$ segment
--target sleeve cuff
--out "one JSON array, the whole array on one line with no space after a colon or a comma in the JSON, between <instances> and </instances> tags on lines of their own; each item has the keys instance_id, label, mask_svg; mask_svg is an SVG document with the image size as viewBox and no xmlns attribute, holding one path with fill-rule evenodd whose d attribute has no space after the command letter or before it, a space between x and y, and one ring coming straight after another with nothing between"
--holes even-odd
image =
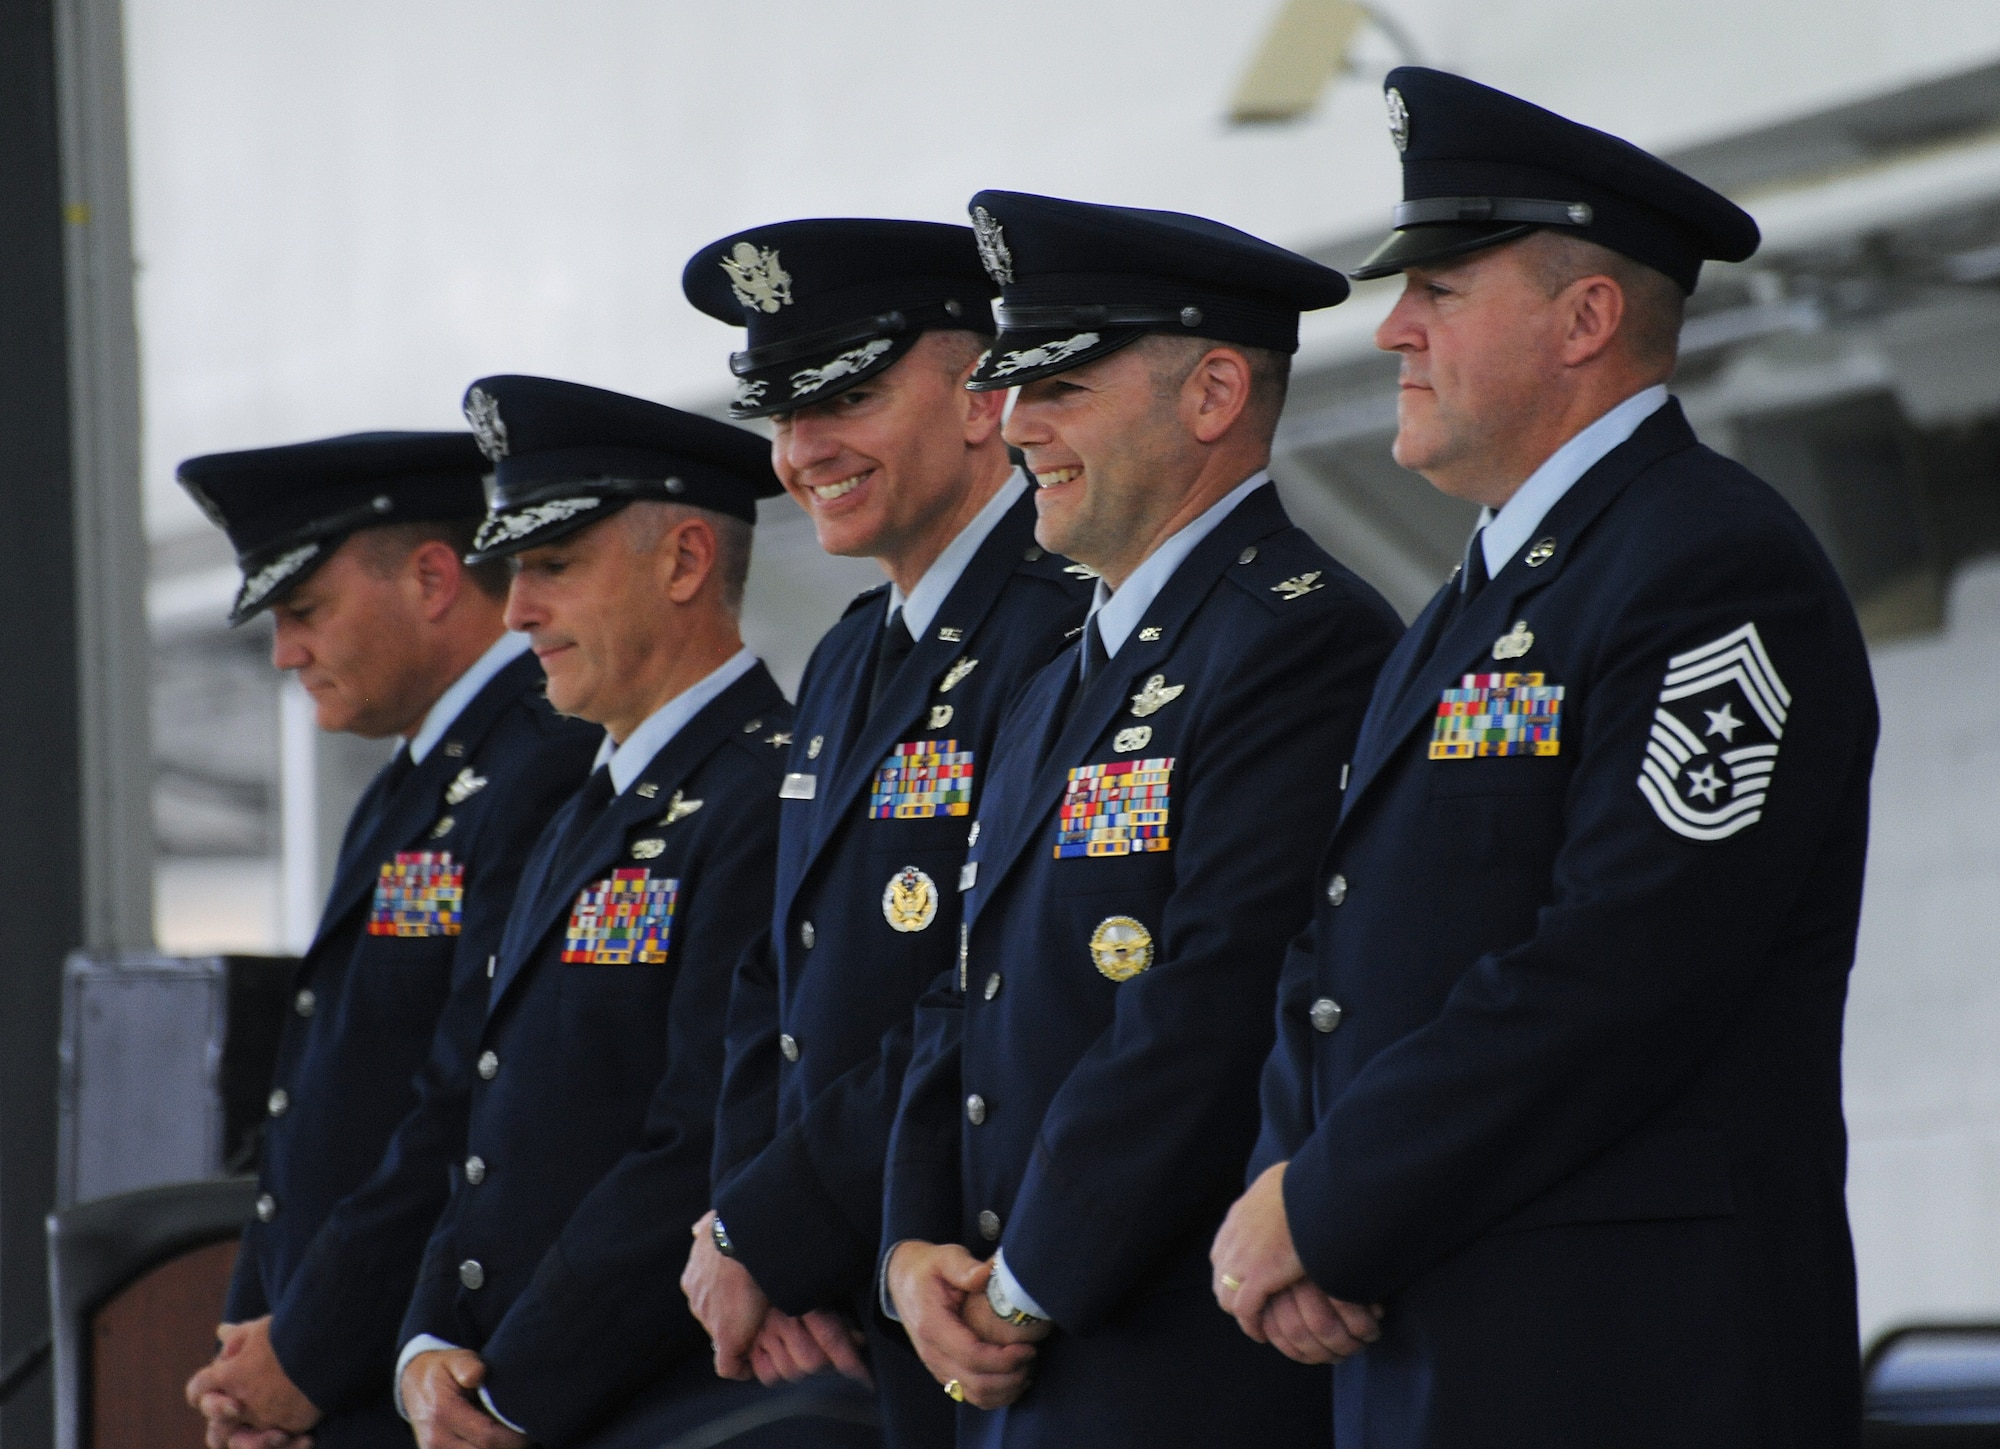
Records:
<instances>
[{"instance_id":1,"label":"sleeve cuff","mask_svg":"<svg viewBox=\"0 0 2000 1449\"><path fill-rule=\"evenodd\" d=\"M409 1364L415 1357L427 1352L450 1350L460 1346L430 1334L419 1334L404 1345L398 1357L394 1373L392 1396L397 1413L408 1423L409 1418L401 1392L402 1379Z\"/></svg>"},{"instance_id":2,"label":"sleeve cuff","mask_svg":"<svg viewBox=\"0 0 2000 1449\"><path fill-rule=\"evenodd\" d=\"M505 1416L496 1406L488 1388L482 1385L479 1391L479 1397L482 1404L491 1417L508 1429L525 1437L529 1437L528 1431Z\"/></svg>"},{"instance_id":3,"label":"sleeve cuff","mask_svg":"<svg viewBox=\"0 0 2000 1449\"><path fill-rule=\"evenodd\" d=\"M900 1323L901 1319L890 1294L887 1279L888 1266L894 1253L907 1239L903 1239L891 1244L881 1256L877 1274L877 1296L880 1310L888 1320Z\"/></svg>"},{"instance_id":4,"label":"sleeve cuff","mask_svg":"<svg viewBox=\"0 0 2000 1449\"><path fill-rule=\"evenodd\" d=\"M1052 1319L1052 1315L1031 1296L1007 1266L1003 1248L996 1252L993 1264L993 1274L999 1279L1008 1298L1017 1309L1045 1320Z\"/></svg>"}]
</instances>

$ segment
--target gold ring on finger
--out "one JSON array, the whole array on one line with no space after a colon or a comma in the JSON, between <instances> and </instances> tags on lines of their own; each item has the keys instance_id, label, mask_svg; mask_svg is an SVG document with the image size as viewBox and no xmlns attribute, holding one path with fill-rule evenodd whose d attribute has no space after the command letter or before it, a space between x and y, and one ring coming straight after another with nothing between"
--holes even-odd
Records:
<instances>
[{"instance_id":1,"label":"gold ring on finger","mask_svg":"<svg viewBox=\"0 0 2000 1449\"><path fill-rule=\"evenodd\" d=\"M965 1399L965 1393L960 1380L954 1377L947 1381L943 1386L946 1394L955 1402L963 1403Z\"/></svg>"},{"instance_id":2,"label":"gold ring on finger","mask_svg":"<svg viewBox=\"0 0 2000 1449\"><path fill-rule=\"evenodd\" d=\"M1243 1285L1241 1280L1229 1274L1225 1273L1220 1276L1220 1283L1224 1289L1232 1292L1240 1290Z\"/></svg>"}]
</instances>

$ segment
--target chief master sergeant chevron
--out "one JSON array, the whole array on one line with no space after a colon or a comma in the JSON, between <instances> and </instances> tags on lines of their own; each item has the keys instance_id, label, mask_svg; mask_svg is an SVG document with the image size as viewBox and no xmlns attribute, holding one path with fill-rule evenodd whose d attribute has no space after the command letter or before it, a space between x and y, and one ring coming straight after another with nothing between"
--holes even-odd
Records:
<instances>
[{"instance_id":1,"label":"chief master sergeant chevron","mask_svg":"<svg viewBox=\"0 0 2000 1449\"><path fill-rule=\"evenodd\" d=\"M873 1308L882 1172L917 997L956 957L960 870L1001 718L1018 691L1082 623L1089 573L1034 543L1035 505L1000 436L1002 397L962 386L991 339L990 280L969 226L851 217L761 226L705 247L686 267L686 292L705 312L748 327L748 348L735 354L740 413L772 416L774 466L830 553L875 557L891 581L860 596L815 650L802 684L780 823L777 886L769 933L745 958L732 998L729 1061L718 1127L715 1214L701 1223L683 1282L714 1338L722 1372L814 1364L852 1321L863 1326L891 1449L950 1443L954 1415L897 1328Z\"/></svg>"},{"instance_id":2,"label":"chief master sergeant chevron","mask_svg":"<svg viewBox=\"0 0 2000 1449\"><path fill-rule=\"evenodd\" d=\"M1273 1038L1269 1006L1286 943L1309 918L1313 858L1337 811L1340 773L1376 672L1402 627L1383 600L1289 523L1266 469L1302 310L1340 302L1346 280L1312 261L1203 218L985 191L971 211L1002 287L1001 332L971 386L1020 389L1006 432L1036 474L1039 539L1102 574L1082 643L1041 671L1003 724L964 877L967 901L957 967L925 997L891 1153L886 1205L887 1283L894 1305L944 1393L958 1399L961 1445L1324 1445L1329 1378L1246 1342L1208 1303L1206 1251L1256 1139L1256 1074Z\"/></svg>"},{"instance_id":3,"label":"chief master sergeant chevron","mask_svg":"<svg viewBox=\"0 0 2000 1449\"><path fill-rule=\"evenodd\" d=\"M269 610L275 622L273 658L313 695L321 728L403 739L353 811L319 927L300 967L269 1102L256 1220L246 1228L229 1295L221 1355L190 1382L189 1399L210 1414L212 1438L236 1430L310 1431L325 1449L408 1444L387 1397L396 1323L412 1275L389 1273L382 1304L351 1292L353 1275L339 1271L349 1237L342 1208L378 1164L393 1128L438 1079L425 1066L436 1039L442 1064L457 1021L483 1006L484 969L533 838L589 766L591 731L554 715L524 636L503 630L504 572L461 564L484 509L484 459L469 433L377 433L190 459L179 468L181 482L231 536L246 578L231 621Z\"/></svg>"},{"instance_id":4,"label":"chief master sergeant chevron","mask_svg":"<svg viewBox=\"0 0 2000 1449\"><path fill-rule=\"evenodd\" d=\"M1858 1434L1856 1306L1844 1186L1839 1049L1861 888L1876 713L1864 645L1838 579L1802 521L1762 481L1698 444L1668 392L1682 307L1705 258L1743 260L1759 241L1753 221L1726 199L1631 145L1458 77L1407 67L1389 75L1387 98L1406 183L1395 234L1356 275L1405 274L1404 292L1376 339L1402 356L1397 461L1489 511L1461 572L1430 605L1385 669L1356 749L1343 816L1322 862L1313 930L1287 958L1254 1180L1215 1243L1215 1294L1249 1332L1311 1362L1355 1350L1327 1318L1334 1300L1384 1304L1381 1337L1337 1369L1336 1438L1372 1449L1853 1445Z\"/></svg>"}]
</instances>

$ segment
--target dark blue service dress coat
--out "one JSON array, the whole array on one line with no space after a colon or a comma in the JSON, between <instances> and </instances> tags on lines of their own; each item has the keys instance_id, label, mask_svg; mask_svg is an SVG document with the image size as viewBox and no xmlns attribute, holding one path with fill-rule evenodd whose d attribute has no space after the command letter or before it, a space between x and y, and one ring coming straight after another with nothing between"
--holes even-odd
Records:
<instances>
[{"instance_id":1,"label":"dark blue service dress coat","mask_svg":"<svg viewBox=\"0 0 2000 1449\"><path fill-rule=\"evenodd\" d=\"M1835 1447L1857 1439L1858 1357L1839 1068L1843 1004L1858 918L1876 712L1865 650L1841 584L1801 520L1757 478L1699 445L1671 402L1582 478L1454 623L1436 600L1385 670L1358 746L1342 819L1317 875L1314 927L1287 960L1256 1168L1285 1158L1287 1218L1311 1278L1339 1298L1387 1303L1383 1339L1337 1371L1337 1439L1373 1449L1543 1449L1547 1445Z\"/></svg>"},{"instance_id":2,"label":"dark blue service dress coat","mask_svg":"<svg viewBox=\"0 0 2000 1449\"><path fill-rule=\"evenodd\" d=\"M1083 572L1034 544L1035 502L1026 494L1000 520L973 556L871 717L869 703L886 587L863 594L815 650L802 683L781 823L776 894L767 937L744 959L730 1009L729 1072L718 1124L715 1204L741 1257L776 1306L791 1313L836 1306L857 1313L868 1330L891 1443L933 1443L951 1436L950 1406L895 1326L882 1323L871 1302L886 1146L907 1053L911 1009L928 984L956 958L960 867L1003 712L1032 674L1058 653L1083 619L1091 587Z\"/></svg>"},{"instance_id":3,"label":"dark blue service dress coat","mask_svg":"<svg viewBox=\"0 0 2000 1449\"><path fill-rule=\"evenodd\" d=\"M1008 1267L1055 1322L1025 1396L1000 1412L960 1409L960 1443L1000 1446L1326 1444L1329 1375L1246 1339L1210 1296L1207 1253L1257 1136L1257 1073L1271 1046L1270 1006L1284 949L1310 915L1311 873L1338 806L1338 781L1376 673L1402 628L1388 604L1292 525L1269 485L1249 494L1181 563L1121 648L1073 700L1079 658L1073 650L1042 671L1006 723L968 866L967 932L957 968L924 999L889 1168L885 1248L907 1238L960 1242L979 1257L1003 1247Z\"/></svg>"},{"instance_id":4,"label":"dark blue service dress coat","mask_svg":"<svg viewBox=\"0 0 2000 1449\"><path fill-rule=\"evenodd\" d=\"M733 966L767 916L776 839L777 795L792 712L761 663L704 706L607 805L579 791L537 844L500 943L465 1100L462 1159L452 1165L449 1201L430 1238L398 1343L426 1333L481 1353L495 1405L543 1446L576 1444L670 1376L684 1377L692 1395L715 1383L704 1336L677 1287L692 1224L706 1211L724 1021Z\"/></svg>"},{"instance_id":5,"label":"dark blue service dress coat","mask_svg":"<svg viewBox=\"0 0 2000 1449\"><path fill-rule=\"evenodd\" d=\"M231 1322L272 1314L272 1346L289 1376L328 1417L314 1435L323 1446L408 1444L408 1432L387 1399L397 1328L428 1219L406 1234L401 1277L377 1294L357 1293L349 1268L378 1273L381 1263L351 1260L344 1202L370 1177L399 1121L450 1075L450 1039L483 1010L485 961L496 947L518 876L537 835L587 769L600 732L556 716L543 695L540 664L525 653L502 668L470 701L420 766L386 768L355 808L317 935L303 959L275 1073L264 1140L258 1219L246 1228L225 1312Z\"/></svg>"}]
</instances>

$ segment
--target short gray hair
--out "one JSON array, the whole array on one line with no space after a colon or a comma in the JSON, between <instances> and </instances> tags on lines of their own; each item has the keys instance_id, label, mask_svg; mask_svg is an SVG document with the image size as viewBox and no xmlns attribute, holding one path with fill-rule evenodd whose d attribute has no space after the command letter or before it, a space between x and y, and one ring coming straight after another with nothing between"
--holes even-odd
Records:
<instances>
[{"instance_id":1,"label":"short gray hair","mask_svg":"<svg viewBox=\"0 0 2000 1449\"><path fill-rule=\"evenodd\" d=\"M709 525L718 540L715 571L720 581L724 606L732 616L740 616L751 559L755 527L738 517L694 505L654 500L637 500L620 511L621 527L629 547L636 553L649 553L657 549L668 530L682 522L698 518Z\"/></svg>"},{"instance_id":2,"label":"short gray hair","mask_svg":"<svg viewBox=\"0 0 2000 1449\"><path fill-rule=\"evenodd\" d=\"M1551 299L1585 276L1604 275L1617 282L1627 303L1621 329L1635 358L1643 363L1665 366L1670 372L1677 358L1679 339L1685 316L1686 297L1677 283L1660 271L1595 242L1545 229L1522 239L1519 246L1533 276Z\"/></svg>"}]
</instances>

